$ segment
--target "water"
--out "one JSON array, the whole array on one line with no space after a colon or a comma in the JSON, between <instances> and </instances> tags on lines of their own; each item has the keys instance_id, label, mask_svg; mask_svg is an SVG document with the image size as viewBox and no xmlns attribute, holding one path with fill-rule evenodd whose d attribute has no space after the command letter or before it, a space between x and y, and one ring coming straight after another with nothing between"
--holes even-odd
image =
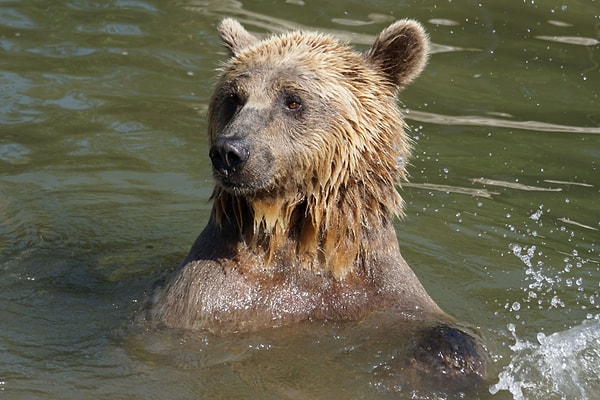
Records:
<instances>
[{"instance_id":1,"label":"water","mask_svg":"<svg viewBox=\"0 0 600 400\"><path fill-rule=\"evenodd\" d=\"M542 333L538 334L535 342L523 341L516 336L514 323L508 326L515 339L515 343L511 348L514 354L509 364L499 376L499 382L491 387L490 392L495 394L502 390L510 391L517 400L528 399L594 399L600 389L600 384L596 370L600 356L600 319L597 317L565 331L553 333L549 337Z\"/></svg>"},{"instance_id":2,"label":"water","mask_svg":"<svg viewBox=\"0 0 600 400\"><path fill-rule=\"evenodd\" d=\"M289 2L185 1L5 1L0 4L0 393L6 399L95 398L380 398L599 399L600 329L600 215L598 204L600 181L600 15L595 1L470 2L466 1ZM411 183L402 190L407 203L407 217L396 225L403 253L436 301L457 318L479 328L485 336L495 367L489 385L474 393L400 385L389 372L397 351L390 330L378 330L379 320L351 326L321 325L224 338L149 330L134 323L135 312L155 282L177 265L206 221L210 208L211 179L206 146L204 116L218 64L225 56L214 27L223 16L235 16L256 33L294 28L316 28L336 34L363 49L392 20L406 16L422 21L430 33L436 51L423 75L400 95L417 147L410 163Z\"/></svg>"}]
</instances>

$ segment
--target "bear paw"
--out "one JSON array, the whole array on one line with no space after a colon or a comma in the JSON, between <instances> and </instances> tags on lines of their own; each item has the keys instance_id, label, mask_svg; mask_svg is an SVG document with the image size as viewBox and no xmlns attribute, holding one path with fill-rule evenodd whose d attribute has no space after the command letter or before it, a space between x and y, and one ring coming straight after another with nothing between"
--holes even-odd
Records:
<instances>
[{"instance_id":1,"label":"bear paw","mask_svg":"<svg viewBox=\"0 0 600 400\"><path fill-rule=\"evenodd\" d=\"M460 329L444 324L423 330L417 337L411 356L412 363L419 373L429 376L436 376L455 384L465 384L469 385L485 380L487 362L485 349L478 338Z\"/></svg>"}]
</instances>

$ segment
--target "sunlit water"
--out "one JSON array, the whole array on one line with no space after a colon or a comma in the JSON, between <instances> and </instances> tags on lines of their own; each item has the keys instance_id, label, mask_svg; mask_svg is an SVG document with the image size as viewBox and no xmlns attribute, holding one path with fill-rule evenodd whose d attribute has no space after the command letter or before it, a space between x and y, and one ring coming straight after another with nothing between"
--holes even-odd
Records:
<instances>
[{"instance_id":1,"label":"sunlit water","mask_svg":"<svg viewBox=\"0 0 600 400\"><path fill-rule=\"evenodd\" d=\"M0 1L0 395L10 399L129 398L211 398L600 399L598 368L600 364L600 209L598 204L600 183L600 19L596 2L468 2L324 1L314 4L300 0L288 2L67 0L63 1ZM204 116L218 64L225 56L214 28L223 16L235 16L257 34L300 28L326 30L364 49L386 25L403 16L423 21L434 43L434 53L424 74L400 96L416 147L410 163L411 183L402 189L408 216L396 225L403 253L435 300L451 314L481 330L494 363L489 384L470 392L424 385L408 386L394 374L404 328L375 320L350 325L310 324L282 330L219 338L185 332L155 331L134 322L140 304L153 285L180 262L207 219L212 185L206 147Z\"/></svg>"},{"instance_id":2,"label":"sunlit water","mask_svg":"<svg viewBox=\"0 0 600 400\"><path fill-rule=\"evenodd\" d=\"M511 391L515 399L595 399L600 390L600 384L597 370L600 359L600 320L597 315L595 318L567 330L554 333L549 336L539 332L535 341L524 341L517 338L514 324L509 324L508 328L514 336L515 342L510 348L514 353L509 364L499 375L499 382L491 387L490 392L495 394L501 390Z\"/></svg>"}]
</instances>

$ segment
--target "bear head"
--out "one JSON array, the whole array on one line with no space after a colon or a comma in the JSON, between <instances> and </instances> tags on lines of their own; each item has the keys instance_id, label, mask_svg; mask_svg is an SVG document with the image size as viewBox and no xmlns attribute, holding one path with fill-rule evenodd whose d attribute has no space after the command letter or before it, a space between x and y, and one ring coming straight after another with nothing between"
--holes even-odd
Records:
<instances>
[{"instance_id":1,"label":"bear head","mask_svg":"<svg viewBox=\"0 0 600 400\"><path fill-rule=\"evenodd\" d=\"M399 90L416 78L425 66L430 43L422 26L413 20L399 20L381 32L367 51L360 54L331 36L312 32L292 32L260 39L251 34L233 19L224 19L218 29L231 57L224 65L209 107L209 125L210 157L216 182L213 216L218 224L233 220L246 244L268 251L270 258L282 243L291 240L295 253L305 259L311 269L318 265L337 276L342 276L346 264L359 255L366 229L376 228L402 214L402 200L395 187L405 176L405 167L411 144L396 99Z\"/></svg>"}]
</instances>

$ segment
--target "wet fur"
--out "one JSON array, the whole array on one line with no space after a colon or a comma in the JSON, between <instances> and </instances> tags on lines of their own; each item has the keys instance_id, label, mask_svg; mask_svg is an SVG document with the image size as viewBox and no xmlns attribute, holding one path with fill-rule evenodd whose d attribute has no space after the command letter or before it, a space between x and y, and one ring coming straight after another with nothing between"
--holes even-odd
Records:
<instances>
[{"instance_id":1,"label":"wet fur","mask_svg":"<svg viewBox=\"0 0 600 400\"><path fill-rule=\"evenodd\" d=\"M365 246L363 227L377 227L387 224L393 217L402 215L402 200L395 187L405 175L404 165L399 163L409 157L410 143L404 132L405 126L394 99L398 90L420 73L426 61L428 49L426 37L418 25L410 21L401 21L384 31L366 56L356 53L333 38L311 32L294 32L271 38L268 46L251 36L233 20L224 20L219 31L235 57L224 70L219 87L236 79L244 71L270 69L281 53L290 52L297 74L312 77L297 89L312 95L317 92L323 96L324 111L329 111L326 123L315 121L309 125L313 131L322 131L322 136L329 140L307 145L303 152L297 152L299 177L292 181L288 173L273 182L269 191L282 193L264 198L231 193L220 187L215 188L215 219L220 225L224 216L234 219L249 246L266 251L268 264L276 250L290 234L295 236L297 256L303 260L302 267L320 273L342 278L350 271L349 265L357 258L365 259L370 248ZM390 55L384 52L397 37L396 32L403 37L416 36ZM209 133L212 139L220 132L210 129ZM212 108L208 115L215 116Z\"/></svg>"}]
</instances>

